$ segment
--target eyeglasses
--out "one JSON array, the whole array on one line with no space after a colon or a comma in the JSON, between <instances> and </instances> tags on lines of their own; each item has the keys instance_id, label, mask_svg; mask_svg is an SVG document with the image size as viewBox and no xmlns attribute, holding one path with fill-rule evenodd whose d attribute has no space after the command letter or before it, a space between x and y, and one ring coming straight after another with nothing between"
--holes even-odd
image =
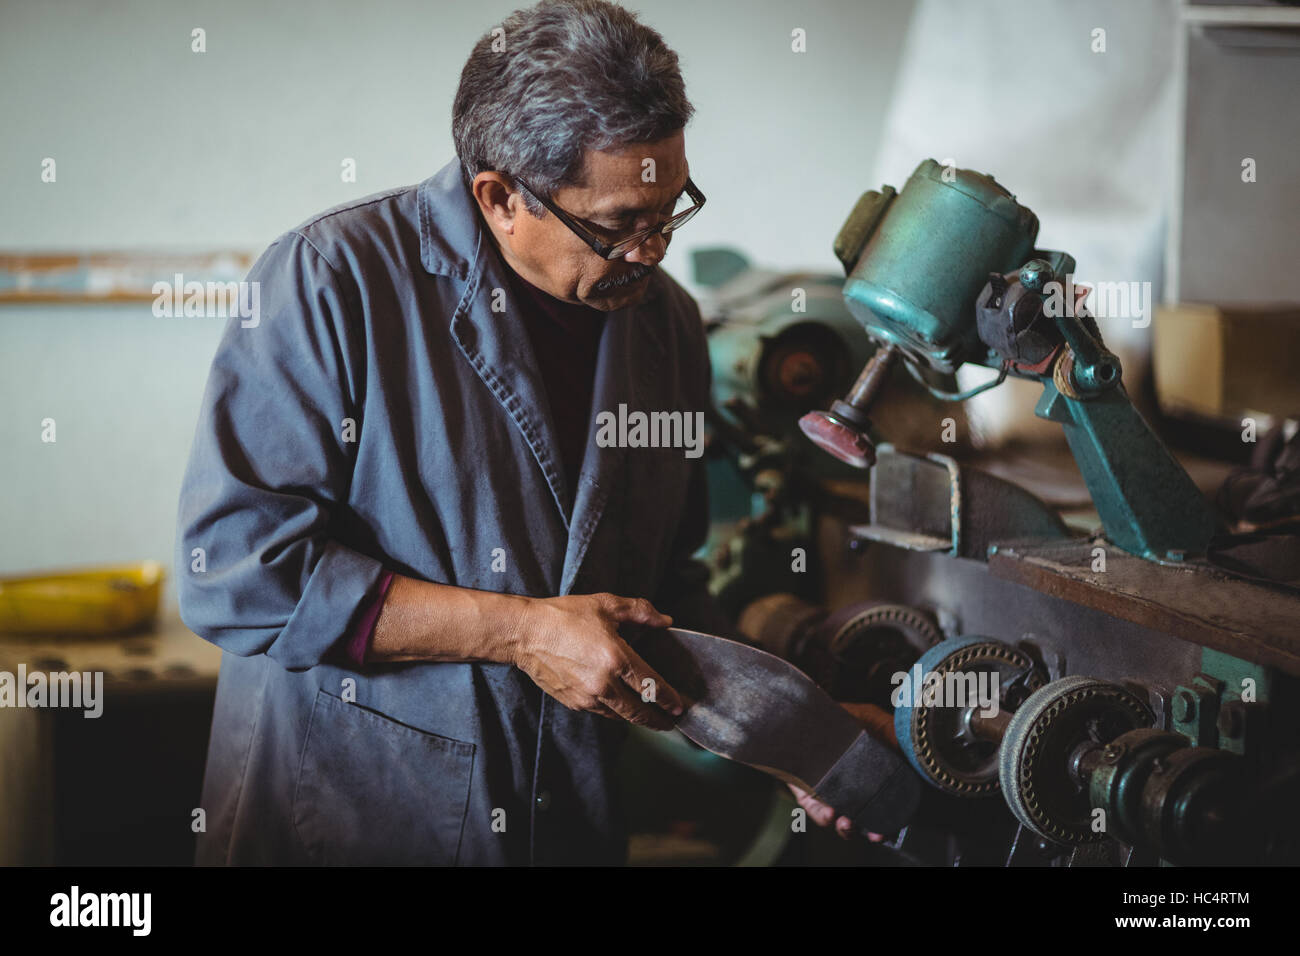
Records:
<instances>
[{"instance_id":1,"label":"eyeglasses","mask_svg":"<svg viewBox=\"0 0 1300 956\"><path fill-rule=\"evenodd\" d=\"M694 204L676 213L664 222L611 243L603 241L578 219L565 212L548 199L518 178L514 177L517 184L522 186L599 255L603 258L610 260L621 258L636 249L652 236L658 234L667 236L691 219L704 205L706 198L689 177L686 182L684 192Z\"/></svg>"}]
</instances>

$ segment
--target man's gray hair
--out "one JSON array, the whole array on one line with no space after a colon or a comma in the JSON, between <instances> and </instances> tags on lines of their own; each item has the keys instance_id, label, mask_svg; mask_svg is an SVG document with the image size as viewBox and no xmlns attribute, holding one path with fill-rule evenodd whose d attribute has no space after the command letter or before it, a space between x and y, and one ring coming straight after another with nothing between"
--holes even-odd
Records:
<instances>
[{"instance_id":1,"label":"man's gray hair","mask_svg":"<svg viewBox=\"0 0 1300 956\"><path fill-rule=\"evenodd\" d=\"M686 97L677 57L658 32L638 22L634 14L605 0L544 0L535 6L514 11L505 21L479 39L463 69L453 107L452 130L458 157L470 181L481 171L498 171L513 180L518 176L545 196L564 186L580 184L586 150L613 149L663 139L684 128L695 110ZM524 190L525 205L534 216L544 216L545 208Z\"/></svg>"}]
</instances>

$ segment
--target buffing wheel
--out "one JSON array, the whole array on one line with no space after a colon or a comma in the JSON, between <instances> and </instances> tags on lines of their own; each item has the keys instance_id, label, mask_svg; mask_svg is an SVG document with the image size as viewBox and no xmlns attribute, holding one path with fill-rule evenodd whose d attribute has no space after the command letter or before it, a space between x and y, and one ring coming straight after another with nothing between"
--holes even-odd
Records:
<instances>
[{"instance_id":1,"label":"buffing wheel","mask_svg":"<svg viewBox=\"0 0 1300 956\"><path fill-rule=\"evenodd\" d=\"M945 792L968 797L986 796L998 790L998 747L995 742L972 739L962 728L966 707L952 706L950 700L934 704L916 701L914 694L904 693L895 708L895 732L904 756L926 781ZM972 676L986 685L996 674L1000 693L999 708L1015 705L1014 693L1021 687L1030 692L1043 684L1044 678L1032 658L1015 647L989 637L972 635L938 643L920 657L910 674L935 675L946 682L946 674ZM1005 695L1012 688L1012 700Z\"/></svg>"},{"instance_id":2,"label":"buffing wheel","mask_svg":"<svg viewBox=\"0 0 1300 956\"><path fill-rule=\"evenodd\" d=\"M1002 790L1014 815L1027 829L1052 842L1072 846L1103 841L1108 834L1093 830L1093 810L1087 786L1076 781L1070 770L1071 756L1080 745L1090 741L1103 746L1129 731L1152 725L1154 718L1146 704L1123 686L1095 678L1072 676L1051 683L1034 692L1014 714L1004 734L999 757L999 774Z\"/></svg>"},{"instance_id":3,"label":"buffing wheel","mask_svg":"<svg viewBox=\"0 0 1300 956\"><path fill-rule=\"evenodd\" d=\"M818 637L826 642L823 654L824 685L837 700L868 702L888 709L893 685L891 681L894 674L911 667L920 655L943 640L943 634L927 613L911 606L878 602L850 606L833 614L819 628Z\"/></svg>"}]
</instances>

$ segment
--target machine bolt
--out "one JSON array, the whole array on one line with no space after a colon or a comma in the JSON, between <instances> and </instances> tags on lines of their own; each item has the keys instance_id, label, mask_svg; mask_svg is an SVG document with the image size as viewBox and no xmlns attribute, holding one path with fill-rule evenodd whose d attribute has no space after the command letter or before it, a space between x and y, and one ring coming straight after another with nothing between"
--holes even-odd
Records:
<instances>
[{"instance_id":1,"label":"machine bolt","mask_svg":"<svg viewBox=\"0 0 1300 956\"><path fill-rule=\"evenodd\" d=\"M1244 728L1244 704L1240 701L1231 701L1224 704L1219 716L1218 727L1220 733L1227 737L1238 737L1242 735Z\"/></svg>"},{"instance_id":2,"label":"machine bolt","mask_svg":"<svg viewBox=\"0 0 1300 956\"><path fill-rule=\"evenodd\" d=\"M1048 263L1041 259L1033 259L1023 265L1019 273L1019 279L1022 286L1033 292L1041 292L1048 281L1054 276Z\"/></svg>"}]
</instances>

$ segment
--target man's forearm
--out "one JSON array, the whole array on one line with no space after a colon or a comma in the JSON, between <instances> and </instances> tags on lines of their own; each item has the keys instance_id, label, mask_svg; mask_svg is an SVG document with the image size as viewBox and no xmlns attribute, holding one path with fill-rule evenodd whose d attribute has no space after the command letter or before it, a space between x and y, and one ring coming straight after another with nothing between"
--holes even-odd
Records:
<instances>
[{"instance_id":1,"label":"man's forearm","mask_svg":"<svg viewBox=\"0 0 1300 956\"><path fill-rule=\"evenodd\" d=\"M520 596L468 589L395 575L380 611L366 658L375 661L488 661L514 664L520 623L530 598Z\"/></svg>"},{"instance_id":2,"label":"man's forearm","mask_svg":"<svg viewBox=\"0 0 1300 956\"><path fill-rule=\"evenodd\" d=\"M603 593L546 598L535 598L467 589L397 576L392 580L375 626L366 660L446 662L487 661L514 665L543 690L570 710L584 710L658 729L668 729L685 705L675 690L639 657L618 632L621 622L651 627L669 627L672 619L657 612L648 600ZM658 689L654 701L647 702L641 695L649 680Z\"/></svg>"}]
</instances>

